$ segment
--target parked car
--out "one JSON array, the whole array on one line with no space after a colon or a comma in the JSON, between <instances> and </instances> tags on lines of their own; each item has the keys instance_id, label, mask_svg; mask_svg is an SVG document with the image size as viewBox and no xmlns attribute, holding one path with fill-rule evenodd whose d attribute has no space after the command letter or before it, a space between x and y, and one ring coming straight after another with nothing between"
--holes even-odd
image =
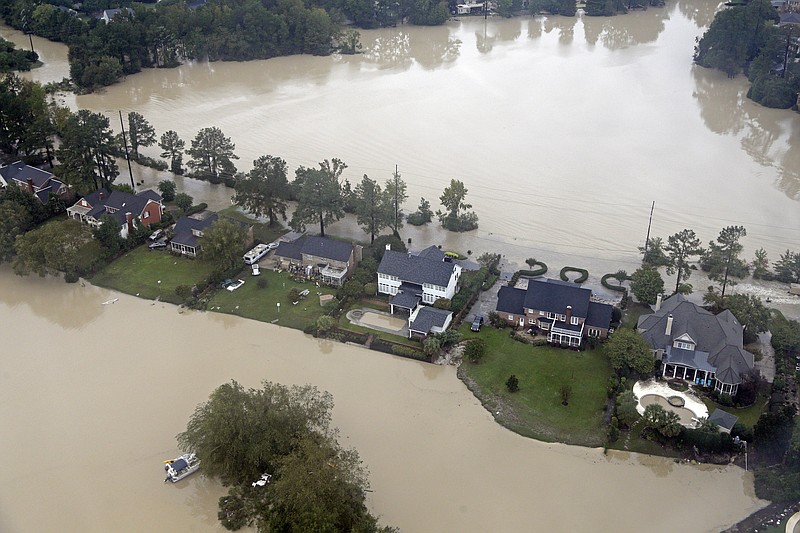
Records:
<instances>
[{"instance_id":1,"label":"parked car","mask_svg":"<svg viewBox=\"0 0 800 533\"><path fill-rule=\"evenodd\" d=\"M483 317L480 315L476 315L473 321L470 329L474 332L478 332L480 329L483 323Z\"/></svg>"},{"instance_id":2,"label":"parked car","mask_svg":"<svg viewBox=\"0 0 800 533\"><path fill-rule=\"evenodd\" d=\"M224 279L220 284L220 288L226 288L233 283L233 280L231 279Z\"/></svg>"},{"instance_id":3,"label":"parked car","mask_svg":"<svg viewBox=\"0 0 800 533\"><path fill-rule=\"evenodd\" d=\"M252 266L252 274L253 276L257 276L260 275L260 267L258 263L254 263Z\"/></svg>"},{"instance_id":4,"label":"parked car","mask_svg":"<svg viewBox=\"0 0 800 533\"><path fill-rule=\"evenodd\" d=\"M272 250L276 249L279 245L279 243L277 242L272 242L267 245L268 250Z\"/></svg>"},{"instance_id":5,"label":"parked car","mask_svg":"<svg viewBox=\"0 0 800 533\"><path fill-rule=\"evenodd\" d=\"M161 248L167 246L166 242L153 242L148 245L148 248L153 249Z\"/></svg>"},{"instance_id":6,"label":"parked car","mask_svg":"<svg viewBox=\"0 0 800 533\"><path fill-rule=\"evenodd\" d=\"M237 279L227 286L226 289L231 292L235 291L237 289L242 286L245 282L244 280L238 279Z\"/></svg>"},{"instance_id":7,"label":"parked car","mask_svg":"<svg viewBox=\"0 0 800 533\"><path fill-rule=\"evenodd\" d=\"M157 229L147 238L152 241L156 241L163 233L163 229Z\"/></svg>"}]
</instances>

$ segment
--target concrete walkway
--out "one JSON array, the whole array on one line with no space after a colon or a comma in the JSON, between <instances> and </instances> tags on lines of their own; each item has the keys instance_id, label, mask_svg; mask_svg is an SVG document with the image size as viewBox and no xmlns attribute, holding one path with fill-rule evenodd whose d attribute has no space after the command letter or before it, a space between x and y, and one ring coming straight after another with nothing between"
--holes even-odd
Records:
<instances>
[{"instance_id":1,"label":"concrete walkway","mask_svg":"<svg viewBox=\"0 0 800 533\"><path fill-rule=\"evenodd\" d=\"M795 533L800 530L800 527L797 526L800 522L800 511L789 518L786 524L785 533Z\"/></svg>"}]
</instances>

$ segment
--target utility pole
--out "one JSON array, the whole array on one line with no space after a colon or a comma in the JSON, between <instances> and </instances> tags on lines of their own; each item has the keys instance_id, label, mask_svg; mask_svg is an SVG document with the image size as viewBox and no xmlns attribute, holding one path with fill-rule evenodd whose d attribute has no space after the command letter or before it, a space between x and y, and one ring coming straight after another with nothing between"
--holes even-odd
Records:
<instances>
[{"instance_id":1,"label":"utility pole","mask_svg":"<svg viewBox=\"0 0 800 533\"><path fill-rule=\"evenodd\" d=\"M396 234L398 231L398 212L399 208L398 201L398 180L399 176L398 169L398 165L396 164L394 176L394 185L395 199L394 197L395 223L394 230Z\"/></svg>"},{"instance_id":2,"label":"utility pole","mask_svg":"<svg viewBox=\"0 0 800 533\"><path fill-rule=\"evenodd\" d=\"M124 125L121 110L118 110L122 133L125 151L125 155L130 174L131 186L135 193L135 184L132 171L129 154L128 147Z\"/></svg>"},{"instance_id":3,"label":"utility pole","mask_svg":"<svg viewBox=\"0 0 800 533\"><path fill-rule=\"evenodd\" d=\"M648 250L650 236L652 220L655 202L653 200L651 207L647 232L646 240L644 250L644 257L646 257Z\"/></svg>"}]
</instances>

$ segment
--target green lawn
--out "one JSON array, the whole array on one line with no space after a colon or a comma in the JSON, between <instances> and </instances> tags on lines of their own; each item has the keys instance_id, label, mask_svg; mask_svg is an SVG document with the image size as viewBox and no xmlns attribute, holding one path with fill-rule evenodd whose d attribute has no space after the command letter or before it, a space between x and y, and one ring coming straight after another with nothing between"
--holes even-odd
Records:
<instances>
[{"instance_id":1,"label":"green lawn","mask_svg":"<svg viewBox=\"0 0 800 533\"><path fill-rule=\"evenodd\" d=\"M94 275L90 281L94 284L149 299L157 299L178 304L183 303L183 299L175 295L175 288L180 285L192 286L207 278L212 270L211 265L201 260L171 255L165 249L151 250L142 245L125 254Z\"/></svg>"},{"instance_id":2,"label":"green lawn","mask_svg":"<svg viewBox=\"0 0 800 533\"><path fill-rule=\"evenodd\" d=\"M739 409L718 404L708 397L701 398L708 408L709 416L717 407L740 418L736 422L752 428L755 425L769 400L769 396L767 391L761 391L756 400L751 406Z\"/></svg>"},{"instance_id":3,"label":"green lawn","mask_svg":"<svg viewBox=\"0 0 800 533\"><path fill-rule=\"evenodd\" d=\"M336 294L333 287L322 286L318 287L312 283L298 283L292 280L287 272L276 272L263 268L259 277L250 276L250 269L246 268L237 278L245 280L245 284L233 292L225 290L218 291L209 302L207 310L231 314L266 322L274 322L280 325L302 330L315 323L316 319L324 313L319 301L319 294ZM308 289L310 293L308 297L295 305L288 299L288 293L293 287L300 291ZM267 280L267 286L263 289L258 287L259 278ZM276 304L280 302L280 310Z\"/></svg>"},{"instance_id":4,"label":"green lawn","mask_svg":"<svg viewBox=\"0 0 800 533\"><path fill-rule=\"evenodd\" d=\"M460 370L478 389L475 393L502 424L523 435L546 441L554 441L587 446L602 446L605 440L606 431L603 422L603 412L607 398L606 389L612 370L601 349L579 352L549 347L536 347L510 339L508 329L499 330L486 326L477 333L470 332L466 323L460 330L465 338L479 337L485 340L488 346L487 354L479 364L463 363ZM520 390L513 394L508 392L505 383L512 373L518 377ZM572 387L571 397L567 406L562 405L560 392L563 385Z\"/></svg>"},{"instance_id":5,"label":"green lawn","mask_svg":"<svg viewBox=\"0 0 800 533\"><path fill-rule=\"evenodd\" d=\"M623 313L622 322L622 327L636 328L639 317L643 315L652 313L652 309L648 305L629 301L628 305Z\"/></svg>"}]
</instances>

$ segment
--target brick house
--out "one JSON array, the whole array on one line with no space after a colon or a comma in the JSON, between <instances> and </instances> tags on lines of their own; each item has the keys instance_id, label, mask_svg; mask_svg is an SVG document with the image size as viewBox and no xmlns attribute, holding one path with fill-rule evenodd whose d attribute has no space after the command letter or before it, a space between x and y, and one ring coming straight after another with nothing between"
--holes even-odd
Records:
<instances>
[{"instance_id":1,"label":"brick house","mask_svg":"<svg viewBox=\"0 0 800 533\"><path fill-rule=\"evenodd\" d=\"M161 221L164 208L161 195L151 190L145 190L135 195L122 191L117 190L109 191L103 188L86 195L67 210L67 214L72 218L95 227L101 224L103 217L110 215L119 223L121 236L125 239L132 230L134 225L140 225L146 228Z\"/></svg>"},{"instance_id":2,"label":"brick house","mask_svg":"<svg viewBox=\"0 0 800 533\"><path fill-rule=\"evenodd\" d=\"M583 339L587 337L607 338L609 332L612 315L612 305L591 301L592 294L591 290L577 286L573 283L549 279L530 279L526 290L510 287L502 287L498 293L497 313L512 325L520 327L535 327L548 332L548 342L573 347L580 347Z\"/></svg>"},{"instance_id":3,"label":"brick house","mask_svg":"<svg viewBox=\"0 0 800 533\"><path fill-rule=\"evenodd\" d=\"M15 184L21 189L33 194L41 204L46 205L49 201L49 195L53 194L59 197L67 203L75 197L70 188L50 172L17 161L0 168L0 184Z\"/></svg>"},{"instance_id":4,"label":"brick house","mask_svg":"<svg viewBox=\"0 0 800 533\"><path fill-rule=\"evenodd\" d=\"M335 286L341 286L353 272L361 258L361 246L350 243L318 236L303 235L291 241L282 240L275 250L274 255L281 263L286 262L290 267L303 269L307 277L316 274L320 276L323 282Z\"/></svg>"}]
</instances>

